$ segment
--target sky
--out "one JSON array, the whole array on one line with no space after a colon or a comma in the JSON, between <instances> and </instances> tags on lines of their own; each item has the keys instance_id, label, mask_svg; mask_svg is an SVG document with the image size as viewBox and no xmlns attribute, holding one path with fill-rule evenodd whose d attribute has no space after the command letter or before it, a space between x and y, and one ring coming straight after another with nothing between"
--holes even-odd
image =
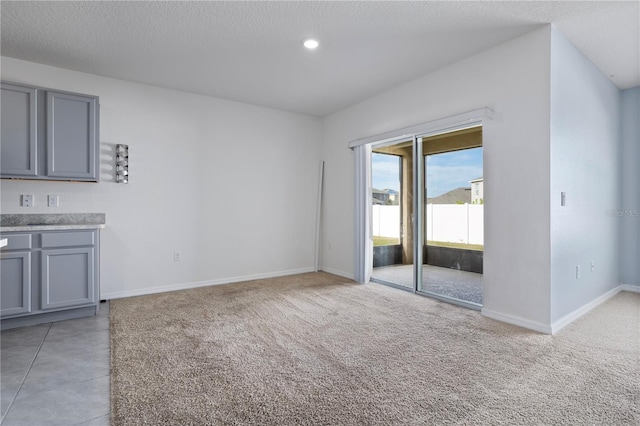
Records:
<instances>
[{"instance_id":1,"label":"sky","mask_svg":"<svg viewBox=\"0 0 640 426\"><path fill-rule=\"evenodd\" d=\"M443 194L453 189L461 187L471 187L469 181L483 176L482 159L482 147L426 156L427 197L432 198ZM399 178L400 162L397 156L372 153L372 186L377 189L393 189L399 192L400 186Z\"/></svg>"}]
</instances>

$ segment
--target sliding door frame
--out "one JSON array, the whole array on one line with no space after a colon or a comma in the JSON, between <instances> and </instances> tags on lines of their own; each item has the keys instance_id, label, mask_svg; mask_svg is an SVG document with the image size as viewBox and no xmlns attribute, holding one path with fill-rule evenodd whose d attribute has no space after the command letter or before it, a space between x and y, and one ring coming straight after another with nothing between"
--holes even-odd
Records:
<instances>
[{"instance_id":1,"label":"sliding door frame","mask_svg":"<svg viewBox=\"0 0 640 426\"><path fill-rule=\"evenodd\" d=\"M352 141L349 146L354 152L355 186L355 257L354 280L360 283L366 283L370 281L373 266L372 262L373 244L372 236L371 207L372 200L371 189L371 154L373 146L403 141L413 140L414 166L414 188L413 217L413 224L414 236L419 236L423 227L422 219L416 217L420 204L424 199L424 194L417 190L420 180L424 173L423 161L416 161L422 154L422 138L472 127L476 127L493 118L493 111L489 108L479 109L378 135ZM422 257L423 249L414 237L414 292L430 297L439 298L429 293L417 291L417 284L422 278ZM442 300L451 301L443 297Z\"/></svg>"},{"instance_id":2,"label":"sliding door frame","mask_svg":"<svg viewBox=\"0 0 640 426\"><path fill-rule=\"evenodd\" d=\"M425 216L423 211L419 211L420 215L418 222L419 228L414 232L419 232L419 238L414 240L417 246L414 250L419 249L420 261L419 263L414 262L414 266L415 270L414 274L415 280L414 285L415 289L414 293L452 304L479 311L483 308L481 305L454 298L418 289L423 281L423 264L422 262L424 249L426 241L423 240ZM414 174L420 181L414 182L414 188L418 188L418 194L414 194L414 198L420 198L419 203L420 207L424 206L424 187L419 187L423 182L426 187L426 182L424 174L426 173L425 167L424 156L422 156L424 139L434 136L465 129L484 126L482 120L474 124L462 125L443 130L438 130L416 135L416 139L419 143L420 160L414 162L419 163L415 167L416 172ZM414 158L417 158L414 153Z\"/></svg>"},{"instance_id":3,"label":"sliding door frame","mask_svg":"<svg viewBox=\"0 0 640 426\"><path fill-rule=\"evenodd\" d=\"M422 242L424 222L423 216L424 189L422 186L424 182L424 176L423 145L422 136L414 135L413 168L413 220L413 242L414 260L413 265L414 275L414 293L418 293L418 283L422 282L423 268L423 252L424 248Z\"/></svg>"}]
</instances>

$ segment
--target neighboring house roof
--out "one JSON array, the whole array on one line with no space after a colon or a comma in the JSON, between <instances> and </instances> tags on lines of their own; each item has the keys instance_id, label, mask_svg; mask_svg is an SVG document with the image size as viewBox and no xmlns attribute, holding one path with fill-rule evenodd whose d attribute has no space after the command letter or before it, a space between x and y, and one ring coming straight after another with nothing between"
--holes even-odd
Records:
<instances>
[{"instance_id":1,"label":"neighboring house roof","mask_svg":"<svg viewBox=\"0 0 640 426\"><path fill-rule=\"evenodd\" d=\"M471 188L460 187L450 191L437 197L427 198L427 204L458 204L471 203Z\"/></svg>"},{"instance_id":2,"label":"neighboring house roof","mask_svg":"<svg viewBox=\"0 0 640 426\"><path fill-rule=\"evenodd\" d=\"M398 192L394 190L388 188L383 190L375 189L377 188L372 188L372 196L373 204L377 204L384 205L390 203L388 202L394 203L398 203Z\"/></svg>"},{"instance_id":3,"label":"neighboring house roof","mask_svg":"<svg viewBox=\"0 0 640 426\"><path fill-rule=\"evenodd\" d=\"M474 179L469 182L471 183L479 182L483 181L483 177L479 177L479 178Z\"/></svg>"},{"instance_id":4,"label":"neighboring house roof","mask_svg":"<svg viewBox=\"0 0 640 426\"><path fill-rule=\"evenodd\" d=\"M382 194L398 194L398 191L396 191L392 189L385 189L381 190L374 188L372 188L372 193L377 194L375 193Z\"/></svg>"}]
</instances>

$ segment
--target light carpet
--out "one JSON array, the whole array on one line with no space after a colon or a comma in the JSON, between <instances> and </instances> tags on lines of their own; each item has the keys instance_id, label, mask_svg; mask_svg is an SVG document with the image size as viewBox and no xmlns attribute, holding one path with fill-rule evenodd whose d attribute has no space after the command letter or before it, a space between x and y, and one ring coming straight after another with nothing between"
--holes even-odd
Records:
<instances>
[{"instance_id":1,"label":"light carpet","mask_svg":"<svg viewBox=\"0 0 640 426\"><path fill-rule=\"evenodd\" d=\"M306 274L115 300L111 301L111 396L113 425L287 425L554 424L640 424L640 294L623 292L551 337L482 317L479 313L376 284L361 285L327 273Z\"/></svg>"}]
</instances>

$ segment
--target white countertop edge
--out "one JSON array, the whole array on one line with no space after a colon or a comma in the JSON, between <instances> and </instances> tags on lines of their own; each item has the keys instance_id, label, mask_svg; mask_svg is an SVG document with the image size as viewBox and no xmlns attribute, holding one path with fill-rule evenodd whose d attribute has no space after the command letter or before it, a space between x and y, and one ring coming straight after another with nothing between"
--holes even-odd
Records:
<instances>
[{"instance_id":1,"label":"white countertop edge","mask_svg":"<svg viewBox=\"0 0 640 426\"><path fill-rule=\"evenodd\" d=\"M106 226L106 224L53 224L49 225L27 225L5 226L0 227L0 232L32 231L62 230L69 230L92 229L104 229Z\"/></svg>"}]
</instances>

